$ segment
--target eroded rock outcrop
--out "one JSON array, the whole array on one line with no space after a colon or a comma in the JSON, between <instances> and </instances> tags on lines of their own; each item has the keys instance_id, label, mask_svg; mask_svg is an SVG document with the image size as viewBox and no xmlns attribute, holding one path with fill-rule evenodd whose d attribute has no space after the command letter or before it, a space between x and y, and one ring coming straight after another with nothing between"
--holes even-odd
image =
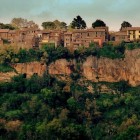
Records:
<instances>
[{"instance_id":1,"label":"eroded rock outcrop","mask_svg":"<svg viewBox=\"0 0 140 140\"><path fill-rule=\"evenodd\" d=\"M119 59L111 60L113 59L103 58L98 59L95 57L91 57L91 56L87 58L87 59L83 64L83 74L88 80L97 81L97 76L99 77L99 81L116 82L122 80L128 81L132 86L135 86L140 85L140 49L134 49L136 50L128 51L128 49L125 53L125 58L123 59Z\"/></svg>"},{"instance_id":2,"label":"eroded rock outcrop","mask_svg":"<svg viewBox=\"0 0 140 140\"><path fill-rule=\"evenodd\" d=\"M11 66L16 70L12 72L8 72L4 73L0 72L0 82L6 82L11 80L11 78L19 74L26 74L27 78L31 77L33 74L38 74L36 75L42 76L47 69L47 68L46 64L38 62L32 62L28 63L19 63L11 64Z\"/></svg>"},{"instance_id":3,"label":"eroded rock outcrop","mask_svg":"<svg viewBox=\"0 0 140 140\"><path fill-rule=\"evenodd\" d=\"M49 66L48 69L49 74L54 75L70 75L72 73L76 62L74 60L68 61L65 59L58 59L60 60L56 60L53 64L52 62Z\"/></svg>"},{"instance_id":4,"label":"eroded rock outcrop","mask_svg":"<svg viewBox=\"0 0 140 140\"><path fill-rule=\"evenodd\" d=\"M38 74L40 76L44 74L44 73L47 69L47 68L46 64L38 62L31 62L29 63L17 63L12 65L13 69L14 68L18 74L26 74L28 78L29 77L30 77L34 74Z\"/></svg>"},{"instance_id":5,"label":"eroded rock outcrop","mask_svg":"<svg viewBox=\"0 0 140 140\"><path fill-rule=\"evenodd\" d=\"M101 58L97 59L96 57L90 56L85 60L81 66L81 71L78 71L87 79L95 82L97 81L97 77L99 77L99 81L113 82L117 82L121 80L123 80L127 81L133 86L135 86L140 85L140 49L137 49L129 51L127 50L125 53L125 58L123 59L117 59L113 60L108 58ZM37 73L40 77L47 70L49 74L54 75L58 75L69 76L75 69L77 65L76 61L74 60L67 61L66 59L59 59L52 63L48 66L45 64L38 62L25 63L21 63L13 64L13 68L17 71L17 74L23 74L26 73L27 77L29 77L34 74ZM3 79L9 80L12 76L16 75L16 73L12 72L13 73L0 73L0 81L3 81Z\"/></svg>"},{"instance_id":6,"label":"eroded rock outcrop","mask_svg":"<svg viewBox=\"0 0 140 140\"><path fill-rule=\"evenodd\" d=\"M121 80L123 80L127 81L133 86L135 86L140 85L140 49L136 49L130 51L126 50L124 59L114 59L114 60L107 58L101 58L97 59L96 57L88 56L86 60L82 65L82 68L81 66L83 76L87 78L87 79L95 82L97 81L97 77L99 77L99 81L113 82L117 82ZM60 59L50 65L48 69L49 73L49 74L56 75L68 75L73 72L70 66L72 66L72 64L75 68L76 62L74 60L70 62L64 59Z\"/></svg>"},{"instance_id":7,"label":"eroded rock outcrop","mask_svg":"<svg viewBox=\"0 0 140 140\"><path fill-rule=\"evenodd\" d=\"M0 82L5 82L10 81L11 78L17 75L14 71L13 72L9 72L5 73L0 72Z\"/></svg>"}]
</instances>

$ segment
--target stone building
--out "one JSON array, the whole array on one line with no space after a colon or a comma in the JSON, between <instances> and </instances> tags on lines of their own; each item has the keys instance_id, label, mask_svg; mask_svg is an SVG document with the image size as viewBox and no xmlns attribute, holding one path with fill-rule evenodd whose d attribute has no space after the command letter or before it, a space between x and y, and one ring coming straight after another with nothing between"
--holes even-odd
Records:
<instances>
[{"instance_id":1,"label":"stone building","mask_svg":"<svg viewBox=\"0 0 140 140\"><path fill-rule=\"evenodd\" d=\"M28 28L24 28L20 30L15 31L17 32L16 33L13 43L12 41L12 45L20 46L22 48L31 49L29 48L38 47L39 49L39 41L37 44L36 40L37 42L36 38L41 38L40 33L41 31L38 29ZM40 39L37 40L40 41Z\"/></svg>"},{"instance_id":2,"label":"stone building","mask_svg":"<svg viewBox=\"0 0 140 140\"><path fill-rule=\"evenodd\" d=\"M124 41L128 42L128 39L127 30L123 30L123 31L116 32L115 35L115 41L118 42Z\"/></svg>"},{"instance_id":3,"label":"stone building","mask_svg":"<svg viewBox=\"0 0 140 140\"><path fill-rule=\"evenodd\" d=\"M42 33L42 40L40 44L40 45L47 44L54 44L56 48L57 47L60 46L64 44L64 32L66 31L56 30L43 30Z\"/></svg>"},{"instance_id":4,"label":"stone building","mask_svg":"<svg viewBox=\"0 0 140 140\"><path fill-rule=\"evenodd\" d=\"M8 29L0 29L0 38L7 40L8 40L8 34L10 30Z\"/></svg>"},{"instance_id":5,"label":"stone building","mask_svg":"<svg viewBox=\"0 0 140 140\"><path fill-rule=\"evenodd\" d=\"M127 30L128 40L132 41L136 40L140 40L140 27L128 27Z\"/></svg>"},{"instance_id":6,"label":"stone building","mask_svg":"<svg viewBox=\"0 0 140 140\"><path fill-rule=\"evenodd\" d=\"M56 30L43 30L42 33L42 40L40 44L40 45L47 44L54 44L55 46L56 47L62 45L63 45L64 41L64 32L66 31Z\"/></svg>"},{"instance_id":7,"label":"stone building","mask_svg":"<svg viewBox=\"0 0 140 140\"><path fill-rule=\"evenodd\" d=\"M75 30L71 32L66 32L64 35L64 47L70 47L75 49L79 46L82 46L89 47L90 43L93 42L98 43L99 46L102 47L103 43L107 41L108 41L109 34L108 31L108 27L98 27L96 28L84 30Z\"/></svg>"},{"instance_id":8,"label":"stone building","mask_svg":"<svg viewBox=\"0 0 140 140\"><path fill-rule=\"evenodd\" d=\"M125 28L120 31L115 33L115 41L121 42L122 41L128 42L133 41L140 40L140 27L127 27L129 28Z\"/></svg>"},{"instance_id":9,"label":"stone building","mask_svg":"<svg viewBox=\"0 0 140 140\"><path fill-rule=\"evenodd\" d=\"M0 37L0 45L3 45L3 41Z\"/></svg>"}]
</instances>

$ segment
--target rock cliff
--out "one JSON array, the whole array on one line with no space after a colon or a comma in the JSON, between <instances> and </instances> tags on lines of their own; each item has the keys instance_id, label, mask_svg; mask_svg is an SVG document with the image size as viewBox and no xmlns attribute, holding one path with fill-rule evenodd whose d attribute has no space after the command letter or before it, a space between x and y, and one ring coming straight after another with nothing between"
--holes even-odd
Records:
<instances>
[{"instance_id":1,"label":"rock cliff","mask_svg":"<svg viewBox=\"0 0 140 140\"><path fill-rule=\"evenodd\" d=\"M133 86L135 86L140 85L140 49L136 49L134 50L128 51L128 49L125 53L125 58L123 59L116 59L114 60L106 58L98 58L91 56L87 57L87 59L82 63L81 67L81 71L79 71L83 76L89 80L96 82L97 81L97 77L99 77L99 81L116 82L123 80L127 81ZM65 59L59 59L52 63L48 66L45 65L47 64L38 63L40 62L22 63L14 64L13 66L17 72L19 75L19 73L23 74L26 73L27 75L27 77L29 77L35 73L36 73L41 76L45 71L48 71L49 74L54 75L61 75L65 76L65 75L69 76L73 71L77 64L75 60L68 61ZM3 77L8 77L6 78L4 79L10 79L9 76L10 77L16 74L15 73L9 74L11 73L4 74L0 73L0 81L5 78L1 78Z\"/></svg>"},{"instance_id":2,"label":"rock cliff","mask_svg":"<svg viewBox=\"0 0 140 140\"><path fill-rule=\"evenodd\" d=\"M4 73L0 72L0 82L6 82L10 80L11 78L12 77L18 75L14 72L10 72Z\"/></svg>"},{"instance_id":3,"label":"rock cliff","mask_svg":"<svg viewBox=\"0 0 140 140\"><path fill-rule=\"evenodd\" d=\"M29 77L33 75L34 74L38 74L39 76L43 75L43 74L47 69L47 68L46 64L38 62L31 62L29 63L17 63L12 65L12 66L16 71L18 74L26 74L27 77Z\"/></svg>"},{"instance_id":4,"label":"rock cliff","mask_svg":"<svg viewBox=\"0 0 140 140\"><path fill-rule=\"evenodd\" d=\"M137 49L129 51L127 50L125 53L125 58L123 59L116 59L114 60L106 58L101 58L97 59L96 57L89 56L86 60L82 65L82 72L81 70L83 76L87 78L89 80L96 82L97 80L97 76L99 77L99 81L113 82L117 82L121 80L123 80L127 81L133 86L135 86L140 85L140 49ZM53 62L49 67L49 73L54 75L57 74L57 75L60 74L68 75L73 72L72 71L70 66L74 65L75 67L76 63L77 62L73 61L69 62L64 59L59 59L61 60L57 60L54 64Z\"/></svg>"}]
</instances>

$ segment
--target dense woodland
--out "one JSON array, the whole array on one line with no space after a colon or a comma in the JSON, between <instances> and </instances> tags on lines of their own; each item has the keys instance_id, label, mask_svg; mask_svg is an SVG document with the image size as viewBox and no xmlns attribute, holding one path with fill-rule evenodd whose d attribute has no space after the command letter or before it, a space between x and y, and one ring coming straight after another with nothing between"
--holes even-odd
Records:
<instances>
[{"instance_id":1,"label":"dense woodland","mask_svg":"<svg viewBox=\"0 0 140 140\"><path fill-rule=\"evenodd\" d=\"M59 80L55 77L53 77L46 72L42 77L35 75L28 79L27 79L25 74L17 76L12 78L11 82L0 83L0 139L3 140L110 140L136 140L140 135L140 87L132 87L125 81L114 83L101 82L93 83L84 79L84 81L77 68L67 81ZM102 49L97 48L95 44L91 44L89 48L80 47L78 50L71 51L66 48L62 47L55 48L54 46L45 46L40 50L23 50L25 49L16 50L10 47L0 50L0 71L5 72L13 70L10 64L12 63L38 61L44 62L48 65L58 59L63 58L68 59L66 60L75 59L78 63L85 61L86 57L90 55L98 57L107 57L113 59L124 59L124 51L127 49L134 49L139 47L139 43L125 44L123 42L118 46L112 47L112 44L105 44ZM105 92L101 91L102 85L108 87L109 91ZM88 89L88 85L92 86L93 90Z\"/></svg>"},{"instance_id":2,"label":"dense woodland","mask_svg":"<svg viewBox=\"0 0 140 140\"><path fill-rule=\"evenodd\" d=\"M21 75L17 77L14 77L10 83L0 83L0 138L6 140L47 140L56 140L54 139L62 140L93 140L91 139L100 140L106 140L110 139L117 140L129 140L136 139L140 133L140 87L131 88L126 82L122 81L118 83L92 83L94 88L93 92L89 92L87 88L88 82L81 86L78 81L77 77L68 84L63 81L59 81L49 75L44 75L43 77L39 77L36 75L32 76L30 79L26 79L26 75ZM115 91L117 92L115 93L110 92L106 93L100 93L98 85L105 84Z\"/></svg>"}]
</instances>

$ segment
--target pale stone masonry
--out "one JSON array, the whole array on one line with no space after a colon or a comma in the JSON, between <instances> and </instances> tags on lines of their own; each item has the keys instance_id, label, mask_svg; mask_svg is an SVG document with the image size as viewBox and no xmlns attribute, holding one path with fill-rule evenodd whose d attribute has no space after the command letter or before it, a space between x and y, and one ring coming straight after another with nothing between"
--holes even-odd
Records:
<instances>
[{"instance_id":1,"label":"pale stone masonry","mask_svg":"<svg viewBox=\"0 0 140 140\"><path fill-rule=\"evenodd\" d=\"M97 27L97 28L82 30L74 30L71 32L66 32L64 35L64 47L74 48L75 50L78 46L82 46L89 47L90 43L94 42L98 43L101 48L103 44L103 43L107 41L108 41L109 34L108 29L108 27Z\"/></svg>"},{"instance_id":2,"label":"pale stone masonry","mask_svg":"<svg viewBox=\"0 0 140 140\"><path fill-rule=\"evenodd\" d=\"M7 40L7 44L8 43L14 46L19 46L20 48L24 48L29 49L37 46L38 47L39 47L39 43L36 43L36 40L40 41L39 40L40 37L41 39L40 31L39 29L29 28L24 28L20 30L14 30L4 29L0 29L0 39L3 40Z\"/></svg>"},{"instance_id":3,"label":"pale stone masonry","mask_svg":"<svg viewBox=\"0 0 140 140\"><path fill-rule=\"evenodd\" d=\"M115 33L115 41L119 42L124 41L128 42L128 40L127 29L124 29L120 31Z\"/></svg>"},{"instance_id":4,"label":"pale stone masonry","mask_svg":"<svg viewBox=\"0 0 140 140\"><path fill-rule=\"evenodd\" d=\"M81 29L83 30L78 29L69 31L67 30L43 30L31 28L23 28L19 30L0 29L0 45L2 45L6 43L16 46L20 48L24 48L28 49L33 48L37 49L43 45L46 44L48 45L51 44L55 45L55 47L62 46L75 50L76 49L80 46L82 46L89 47L90 43L97 43L99 47L102 47L104 43L110 41L119 42L123 41L127 42L138 41L140 40L140 27L133 27L123 28L121 31L117 32L113 32L113 34L109 33L109 28L107 27L95 27L97 28L87 29Z\"/></svg>"},{"instance_id":5,"label":"pale stone masonry","mask_svg":"<svg viewBox=\"0 0 140 140\"><path fill-rule=\"evenodd\" d=\"M140 27L127 27L129 28L125 28L120 31L115 33L115 41L121 41L119 42L123 41L127 42L134 41L140 41Z\"/></svg>"},{"instance_id":6,"label":"pale stone masonry","mask_svg":"<svg viewBox=\"0 0 140 140\"><path fill-rule=\"evenodd\" d=\"M140 40L140 27L129 27L128 29L127 27L127 32L128 38L130 41L139 40Z\"/></svg>"},{"instance_id":7,"label":"pale stone masonry","mask_svg":"<svg viewBox=\"0 0 140 140\"><path fill-rule=\"evenodd\" d=\"M0 29L0 38L4 39L8 39L8 34L10 30L8 29Z\"/></svg>"},{"instance_id":8,"label":"pale stone masonry","mask_svg":"<svg viewBox=\"0 0 140 140\"><path fill-rule=\"evenodd\" d=\"M40 44L42 45L45 44L54 44L55 46L56 47L62 45L63 45L64 41L64 32L67 32L64 30L43 30L42 33L42 40Z\"/></svg>"}]
</instances>

